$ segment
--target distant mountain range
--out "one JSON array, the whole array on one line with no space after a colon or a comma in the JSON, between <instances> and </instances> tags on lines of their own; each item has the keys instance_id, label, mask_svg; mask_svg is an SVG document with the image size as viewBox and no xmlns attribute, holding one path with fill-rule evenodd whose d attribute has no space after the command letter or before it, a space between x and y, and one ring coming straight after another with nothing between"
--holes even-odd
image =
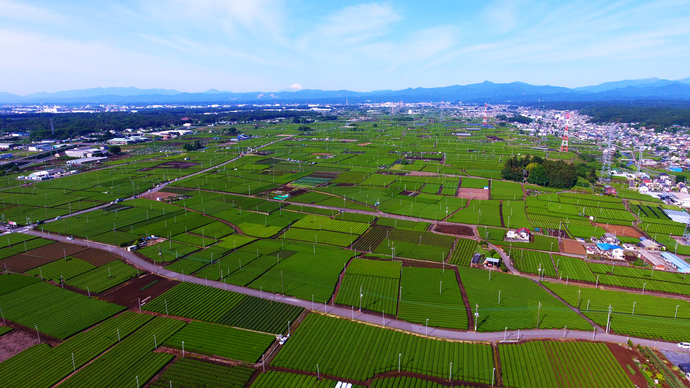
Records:
<instances>
[{"instance_id":1,"label":"distant mountain range","mask_svg":"<svg viewBox=\"0 0 690 388\"><path fill-rule=\"evenodd\" d=\"M410 88L402 90L383 90L367 92L359 92L343 90L287 90L276 92L256 92L234 93L213 89L200 93L188 93L170 89L140 89L133 87L96 88L64 91L52 93L38 93L22 96L0 92L0 104L163 104L294 103L344 103L347 99L350 103L395 101L414 102L432 102L437 101L476 103L509 103L522 104L540 102L575 102L651 100L690 101L690 78L675 81L655 78L602 83L598 85L574 88L552 86L532 85L520 82L498 84L487 81L483 83L432 88Z\"/></svg>"}]
</instances>

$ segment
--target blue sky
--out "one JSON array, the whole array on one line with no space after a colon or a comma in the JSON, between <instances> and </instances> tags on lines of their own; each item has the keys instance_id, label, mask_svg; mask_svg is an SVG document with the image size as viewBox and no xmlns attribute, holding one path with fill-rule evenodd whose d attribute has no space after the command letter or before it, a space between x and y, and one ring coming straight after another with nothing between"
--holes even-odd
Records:
<instances>
[{"instance_id":1,"label":"blue sky","mask_svg":"<svg viewBox=\"0 0 690 388\"><path fill-rule=\"evenodd\" d=\"M133 86L141 88L167 88L196 93L213 88L225 91L280 91L295 85L310 89L344 89L360 91L444 86L488 81L497 82L521 81L534 84L576 87L617 80L655 77L673 79L690 78L690 1L547 1L513 0L483 1L456 0L368 2L322 1L238 0L40 1L0 0L0 91L24 95L36 92L114 86Z\"/></svg>"}]
</instances>

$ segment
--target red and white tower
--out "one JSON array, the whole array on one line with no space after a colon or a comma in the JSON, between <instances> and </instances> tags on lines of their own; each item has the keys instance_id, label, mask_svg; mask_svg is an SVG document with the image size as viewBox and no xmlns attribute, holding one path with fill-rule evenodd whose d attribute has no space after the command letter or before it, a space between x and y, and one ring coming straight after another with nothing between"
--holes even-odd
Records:
<instances>
[{"instance_id":1,"label":"red and white tower","mask_svg":"<svg viewBox=\"0 0 690 388\"><path fill-rule=\"evenodd\" d=\"M569 137L569 132L568 128L570 115L568 114L570 113L566 113L566 124L563 135L562 142L560 150L562 152L568 152L569 150L569 143L568 145Z\"/></svg>"},{"instance_id":2,"label":"red and white tower","mask_svg":"<svg viewBox=\"0 0 690 388\"><path fill-rule=\"evenodd\" d=\"M485 102L485 108L484 115L482 123L483 128L488 126L487 109L487 105Z\"/></svg>"}]
</instances>

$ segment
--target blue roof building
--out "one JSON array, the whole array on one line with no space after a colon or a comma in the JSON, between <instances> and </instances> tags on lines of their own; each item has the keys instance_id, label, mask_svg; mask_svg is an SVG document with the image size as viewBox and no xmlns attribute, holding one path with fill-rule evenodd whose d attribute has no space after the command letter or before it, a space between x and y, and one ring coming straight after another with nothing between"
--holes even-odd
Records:
<instances>
[{"instance_id":1,"label":"blue roof building","mask_svg":"<svg viewBox=\"0 0 690 388\"><path fill-rule=\"evenodd\" d=\"M623 248L617 245L605 243L596 243L597 247L603 251L608 251L612 250L617 249L623 250Z\"/></svg>"},{"instance_id":2,"label":"blue roof building","mask_svg":"<svg viewBox=\"0 0 690 388\"><path fill-rule=\"evenodd\" d=\"M680 272L686 273L690 271L690 264L689 264L675 255L671 253L667 252L661 252L661 256L670 264L676 268Z\"/></svg>"}]
</instances>

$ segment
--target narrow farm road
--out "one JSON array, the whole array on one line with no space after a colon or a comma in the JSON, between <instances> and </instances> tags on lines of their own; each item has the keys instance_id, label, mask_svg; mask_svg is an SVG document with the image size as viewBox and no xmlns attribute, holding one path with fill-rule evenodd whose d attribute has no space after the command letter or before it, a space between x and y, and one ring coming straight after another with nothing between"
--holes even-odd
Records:
<instances>
[{"instance_id":1,"label":"narrow farm road","mask_svg":"<svg viewBox=\"0 0 690 388\"><path fill-rule=\"evenodd\" d=\"M519 271L516 270L513 265L511 258L504 252L502 248L496 246L490 243L488 244L489 248L494 250L498 253L501 258L503 262L511 273L515 275L520 275Z\"/></svg>"},{"instance_id":2,"label":"narrow farm road","mask_svg":"<svg viewBox=\"0 0 690 388\"><path fill-rule=\"evenodd\" d=\"M166 277L182 281L199 284L293 305L329 314L393 328L405 331L428 336L456 340L498 342L505 340L518 340L535 339L561 339L559 338L594 340L625 343L629 337L634 343L669 351L678 351L676 343L664 342L604 333L599 330L590 332L560 330L527 330L483 333L470 331L459 331L439 328L427 327L421 324L410 323L374 314L358 312L354 307L350 309L327 305L325 301L314 302L283 295L233 285L218 281L210 281L174 272L153 264L124 249L106 244L78 239L69 240L64 236L29 230L21 232L28 234L52 240L96 248L120 254L123 259L141 269Z\"/></svg>"}]
</instances>

